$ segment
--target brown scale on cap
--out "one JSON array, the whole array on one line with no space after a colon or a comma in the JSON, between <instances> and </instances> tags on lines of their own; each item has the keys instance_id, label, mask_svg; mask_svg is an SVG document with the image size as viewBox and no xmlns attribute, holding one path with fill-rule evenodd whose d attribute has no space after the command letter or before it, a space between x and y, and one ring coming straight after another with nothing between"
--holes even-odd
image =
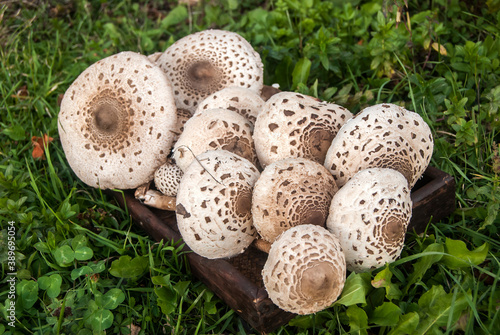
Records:
<instances>
[{"instance_id":1,"label":"brown scale on cap","mask_svg":"<svg viewBox=\"0 0 500 335\"><path fill-rule=\"evenodd\" d=\"M207 258L224 258L234 256L244 251L253 241L257 234L252 224L251 207L251 197L253 186L259 175L258 171L252 163L245 159L225 150L210 150L201 154L189 166L182 177L178 192L176 213L179 230L186 244L195 252Z\"/></svg>"},{"instance_id":2,"label":"brown scale on cap","mask_svg":"<svg viewBox=\"0 0 500 335\"><path fill-rule=\"evenodd\" d=\"M177 106L188 110L193 114L199 103L209 95L226 87L237 86L248 88L260 94L263 84L263 66L260 56L246 40L236 33L219 30L207 30L189 35L179 40L169 47L156 62L163 69L174 86L174 93Z\"/></svg>"},{"instance_id":3,"label":"brown scale on cap","mask_svg":"<svg viewBox=\"0 0 500 335\"><path fill-rule=\"evenodd\" d=\"M305 224L325 225L331 200L338 189L331 174L320 164L304 158L288 158L270 164L262 172L254 188L252 202L252 212L254 225L262 238L271 243L283 232L292 227Z\"/></svg>"},{"instance_id":4,"label":"brown scale on cap","mask_svg":"<svg viewBox=\"0 0 500 335\"><path fill-rule=\"evenodd\" d=\"M284 233L272 244L267 261L262 272L265 287L271 300L283 310L299 314L311 314L327 308L336 301L344 286L346 273L346 265L344 255L338 239L324 228L314 225L302 225L291 228Z\"/></svg>"},{"instance_id":5,"label":"brown scale on cap","mask_svg":"<svg viewBox=\"0 0 500 335\"><path fill-rule=\"evenodd\" d=\"M405 235L412 213L412 204L407 179L396 170L384 168L370 168L361 171L354 175L335 195L332 200L327 221L327 228L338 237L346 256L347 268L352 271L367 271L381 266L398 258L404 245Z\"/></svg>"},{"instance_id":6,"label":"brown scale on cap","mask_svg":"<svg viewBox=\"0 0 500 335\"><path fill-rule=\"evenodd\" d=\"M209 109L192 116L186 123L183 132L175 144L173 157L177 165L184 171L194 159L194 157L208 150L222 149L230 151L257 164L257 157L252 136L252 129L248 120L244 117L235 112L224 109Z\"/></svg>"},{"instance_id":7,"label":"brown scale on cap","mask_svg":"<svg viewBox=\"0 0 500 335\"><path fill-rule=\"evenodd\" d=\"M347 109L338 105L322 102L312 97L292 92L282 92L274 95L267 101L257 119L254 129L254 139L258 157L262 166L266 166L274 161L290 157L303 157L323 164L328 149L332 141L344 123L353 116Z\"/></svg>"},{"instance_id":8,"label":"brown scale on cap","mask_svg":"<svg viewBox=\"0 0 500 335\"><path fill-rule=\"evenodd\" d=\"M326 156L324 164L334 176L339 186L343 185L358 171L372 167L391 168L397 170L405 176L412 188L421 176L429 164L433 150L433 138L429 127L418 114L392 104L381 104L364 109L342 127L338 134L332 142Z\"/></svg>"},{"instance_id":9,"label":"brown scale on cap","mask_svg":"<svg viewBox=\"0 0 500 335\"><path fill-rule=\"evenodd\" d=\"M134 188L151 180L155 169L166 159L173 142L172 130L176 121L175 106L171 86L161 70L153 65L145 56L130 52L124 52L103 59L90 66L73 82L66 92L62 101L58 121L59 134L68 162L78 177L87 184L94 187L127 189Z\"/></svg>"}]
</instances>

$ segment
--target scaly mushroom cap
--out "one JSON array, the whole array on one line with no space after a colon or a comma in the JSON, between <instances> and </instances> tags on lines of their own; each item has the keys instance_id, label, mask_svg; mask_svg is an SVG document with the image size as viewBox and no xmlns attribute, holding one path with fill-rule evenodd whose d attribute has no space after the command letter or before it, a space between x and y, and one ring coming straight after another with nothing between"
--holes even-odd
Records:
<instances>
[{"instance_id":1,"label":"scaly mushroom cap","mask_svg":"<svg viewBox=\"0 0 500 335\"><path fill-rule=\"evenodd\" d=\"M187 110L181 108L177 108L177 120L176 125L173 131L174 137L174 143L176 142L184 130L185 123L192 117L192 113Z\"/></svg>"},{"instance_id":2,"label":"scaly mushroom cap","mask_svg":"<svg viewBox=\"0 0 500 335\"><path fill-rule=\"evenodd\" d=\"M338 237L345 254L347 267L351 271L361 272L371 270L393 261L400 256L404 243L406 231L412 215L412 204L408 182L402 174L393 169L379 168L371 168L361 171L354 175L335 195L332 200L327 221L327 228Z\"/></svg>"},{"instance_id":3,"label":"scaly mushroom cap","mask_svg":"<svg viewBox=\"0 0 500 335\"><path fill-rule=\"evenodd\" d=\"M332 198L338 189L332 176L327 169L319 163L303 158L288 158L271 163L264 169L255 185L252 200L252 212L254 224L259 234L264 240L272 243L278 236L286 230L297 225L310 224L320 225L324 227Z\"/></svg>"},{"instance_id":4,"label":"scaly mushroom cap","mask_svg":"<svg viewBox=\"0 0 500 335\"><path fill-rule=\"evenodd\" d=\"M261 110L265 102L256 92L247 88L234 86L232 87L228 87L212 94L203 100L199 105L195 113L196 114L204 110L216 108L222 108L234 111L248 119L253 127L257 117Z\"/></svg>"},{"instance_id":5,"label":"scaly mushroom cap","mask_svg":"<svg viewBox=\"0 0 500 335\"><path fill-rule=\"evenodd\" d=\"M147 56L148 58L153 64L156 63L159 58L163 53L164 52L156 52Z\"/></svg>"},{"instance_id":6,"label":"scaly mushroom cap","mask_svg":"<svg viewBox=\"0 0 500 335\"><path fill-rule=\"evenodd\" d=\"M177 196L176 214L178 227L183 239L192 250L202 256L213 259L231 257L243 252L252 242L257 234L252 224L251 207L252 188L259 175L258 171L251 162L232 153L224 150L211 150L197 156L197 160L192 162L182 177Z\"/></svg>"},{"instance_id":7,"label":"scaly mushroom cap","mask_svg":"<svg viewBox=\"0 0 500 335\"><path fill-rule=\"evenodd\" d=\"M245 87L259 93L263 85L263 66L260 56L246 40L236 33L219 30L207 30L189 35L179 40L169 47L156 63L164 70L174 87L174 93L177 106L188 110L194 113L199 103L209 95L226 87L233 86Z\"/></svg>"},{"instance_id":8,"label":"scaly mushroom cap","mask_svg":"<svg viewBox=\"0 0 500 335\"><path fill-rule=\"evenodd\" d=\"M332 142L327 154L324 165L328 168L333 175L340 188L358 171L371 167L392 168L402 173L407 179L411 189L422 175L430 162L433 150L433 138L429 127L420 115L393 104L380 104L364 109L344 125Z\"/></svg>"},{"instance_id":9,"label":"scaly mushroom cap","mask_svg":"<svg viewBox=\"0 0 500 335\"><path fill-rule=\"evenodd\" d=\"M131 52L123 52L98 61L89 67L73 82L66 92L62 101L58 119L58 128L61 142L69 164L77 176L86 184L104 189L113 188L128 189L133 188L152 180L155 169L165 161L173 142L172 130L176 122L176 111L171 84L161 70L150 62L146 56Z\"/></svg>"},{"instance_id":10,"label":"scaly mushroom cap","mask_svg":"<svg viewBox=\"0 0 500 335\"><path fill-rule=\"evenodd\" d=\"M177 192L182 176L182 171L175 163L172 158L168 158L166 162L157 169L154 174L154 180L155 186L159 191L165 195L173 197L177 196Z\"/></svg>"},{"instance_id":11,"label":"scaly mushroom cap","mask_svg":"<svg viewBox=\"0 0 500 335\"><path fill-rule=\"evenodd\" d=\"M244 117L232 111L224 109L210 109L194 115L185 123L183 132L175 144L173 157L177 165L184 171L194 159L194 157L208 150L222 149L230 151L239 155L257 165L257 158L253 141L251 126L248 120Z\"/></svg>"},{"instance_id":12,"label":"scaly mushroom cap","mask_svg":"<svg viewBox=\"0 0 500 335\"><path fill-rule=\"evenodd\" d=\"M311 314L327 308L336 301L343 289L346 276L346 267L344 255L337 237L324 228L314 225L300 225L292 228L283 233L272 245L262 273L265 286L270 298L277 306L286 311L299 314Z\"/></svg>"},{"instance_id":13,"label":"scaly mushroom cap","mask_svg":"<svg viewBox=\"0 0 500 335\"><path fill-rule=\"evenodd\" d=\"M341 127L353 115L346 109L338 105L319 101L312 97L292 92L282 92L274 95L267 101L257 118L254 129L254 139L259 161L263 167L275 161L290 157L301 157L310 159L323 164L328 149L333 139Z\"/></svg>"}]
</instances>

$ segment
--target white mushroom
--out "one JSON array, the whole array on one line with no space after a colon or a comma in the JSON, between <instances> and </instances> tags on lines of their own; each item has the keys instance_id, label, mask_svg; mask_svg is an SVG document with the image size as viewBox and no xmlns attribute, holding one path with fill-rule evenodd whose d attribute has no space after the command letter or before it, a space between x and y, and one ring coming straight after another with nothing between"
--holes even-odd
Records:
<instances>
[{"instance_id":1,"label":"white mushroom","mask_svg":"<svg viewBox=\"0 0 500 335\"><path fill-rule=\"evenodd\" d=\"M332 142L327 154L324 165L328 168L333 175L340 188L357 172L363 169L374 167L391 168L399 171L406 177L411 189L422 175L430 161L433 149L433 138L429 127L420 115L393 104L379 104L363 110L345 124Z\"/></svg>"},{"instance_id":2,"label":"white mushroom","mask_svg":"<svg viewBox=\"0 0 500 335\"><path fill-rule=\"evenodd\" d=\"M303 158L288 158L271 163L264 169L254 187L252 199L252 208L253 222L259 234L264 240L272 243L281 233L294 226L305 224L312 224L324 226L332 198L337 191L337 187L333 178L327 169L319 163Z\"/></svg>"},{"instance_id":3,"label":"white mushroom","mask_svg":"<svg viewBox=\"0 0 500 335\"><path fill-rule=\"evenodd\" d=\"M138 187L135 192L135 198L141 201L146 205L152 207L163 210L175 211L176 205L176 198L171 196L167 196L160 192L149 188L150 183L147 183Z\"/></svg>"},{"instance_id":4,"label":"white mushroom","mask_svg":"<svg viewBox=\"0 0 500 335\"><path fill-rule=\"evenodd\" d=\"M177 108L177 120L176 125L173 131L172 131L174 135L174 143L176 142L184 130L185 123L190 119L192 115L190 111L181 108Z\"/></svg>"},{"instance_id":5,"label":"white mushroom","mask_svg":"<svg viewBox=\"0 0 500 335\"><path fill-rule=\"evenodd\" d=\"M166 163L162 165L155 171L154 178L155 187L163 194L168 196L175 197L183 174L181 169L177 166L173 160L169 158Z\"/></svg>"},{"instance_id":6,"label":"white mushroom","mask_svg":"<svg viewBox=\"0 0 500 335\"><path fill-rule=\"evenodd\" d=\"M141 200L145 205L164 210L175 211L176 201L176 196L182 175L182 171L180 169L171 158L168 158L166 162L157 169L154 174L154 182L157 190L149 189L150 183L145 184L138 187L135 193L135 198Z\"/></svg>"},{"instance_id":7,"label":"white mushroom","mask_svg":"<svg viewBox=\"0 0 500 335\"><path fill-rule=\"evenodd\" d=\"M218 30L205 30L182 38L170 46L158 60L157 64L167 75L174 87L174 93L177 106L194 112L200 102L209 95L226 87L233 86L245 87L259 93L263 85L263 66L260 56L243 37L233 32Z\"/></svg>"},{"instance_id":8,"label":"white mushroom","mask_svg":"<svg viewBox=\"0 0 500 335\"><path fill-rule=\"evenodd\" d=\"M230 151L257 164L257 158L253 141L251 126L248 120L244 117L235 112L224 109L210 109L194 115L188 120L184 126L184 130L175 144L173 151L173 158L181 170L185 171L196 156L208 150L222 149Z\"/></svg>"},{"instance_id":9,"label":"white mushroom","mask_svg":"<svg viewBox=\"0 0 500 335\"><path fill-rule=\"evenodd\" d=\"M290 157L301 157L310 159L323 164L328 149L333 139L341 127L353 115L346 109L338 105L319 101L312 97L292 92L282 92L274 95L266 102L256 121L254 129L254 137L255 145L260 164L264 167L274 161Z\"/></svg>"},{"instance_id":10,"label":"white mushroom","mask_svg":"<svg viewBox=\"0 0 500 335\"><path fill-rule=\"evenodd\" d=\"M178 191L176 213L178 227L184 241L193 251L202 256L213 259L231 257L243 252L253 241L257 234L252 224L251 209L252 188L259 175L258 171L252 163L241 157L225 150L211 150L199 155L196 160L192 162L184 173Z\"/></svg>"},{"instance_id":11,"label":"white mushroom","mask_svg":"<svg viewBox=\"0 0 500 335\"><path fill-rule=\"evenodd\" d=\"M252 129L258 115L262 109L265 102L256 92L247 88L231 86L223 89L210 95L201 102L196 110L195 114L207 109L220 108L228 109L234 111L248 119L252 125Z\"/></svg>"},{"instance_id":12,"label":"white mushroom","mask_svg":"<svg viewBox=\"0 0 500 335\"><path fill-rule=\"evenodd\" d=\"M262 272L264 284L270 298L277 306L286 311L299 314L312 314L327 308L335 302L343 289L346 277L346 267L344 255L338 239L325 228L314 225L302 225L291 228L284 233L272 244L269 255Z\"/></svg>"},{"instance_id":13,"label":"white mushroom","mask_svg":"<svg viewBox=\"0 0 500 335\"><path fill-rule=\"evenodd\" d=\"M147 56L149 60L153 63L157 63L156 62L163 53L164 52L156 52Z\"/></svg>"},{"instance_id":14,"label":"white mushroom","mask_svg":"<svg viewBox=\"0 0 500 335\"><path fill-rule=\"evenodd\" d=\"M172 130L176 122L176 111L171 84L160 69L152 64L146 56L131 52L122 52L99 61L87 68L72 84L67 90L62 101L58 119L58 128L61 142L69 164L77 176L86 184L104 189L113 188L128 189L133 188L152 180L155 169L165 161L173 142Z\"/></svg>"},{"instance_id":15,"label":"white mushroom","mask_svg":"<svg viewBox=\"0 0 500 335\"><path fill-rule=\"evenodd\" d=\"M338 237L346 257L347 268L351 271L361 272L371 270L379 267L398 258L403 248L407 227L411 218L412 210L412 204L408 182L402 174L393 169L379 168L370 168L357 173L336 193L332 200L327 221L327 228Z\"/></svg>"}]
</instances>

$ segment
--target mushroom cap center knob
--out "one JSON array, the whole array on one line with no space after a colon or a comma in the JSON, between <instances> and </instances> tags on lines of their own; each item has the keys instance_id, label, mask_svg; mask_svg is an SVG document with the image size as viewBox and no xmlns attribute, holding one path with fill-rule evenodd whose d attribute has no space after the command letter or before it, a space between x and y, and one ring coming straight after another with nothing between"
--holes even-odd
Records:
<instances>
[{"instance_id":1,"label":"mushroom cap center knob","mask_svg":"<svg viewBox=\"0 0 500 335\"><path fill-rule=\"evenodd\" d=\"M94 120L96 128L104 134L109 135L114 134L118 130L120 123L120 118L118 110L113 105L108 103L100 104L96 109L94 113Z\"/></svg>"},{"instance_id":2,"label":"mushroom cap center knob","mask_svg":"<svg viewBox=\"0 0 500 335\"><path fill-rule=\"evenodd\" d=\"M211 63L207 61L201 61L193 64L188 70L188 76L194 81L206 81L210 80L217 75L217 70L213 67Z\"/></svg>"},{"instance_id":3,"label":"mushroom cap center knob","mask_svg":"<svg viewBox=\"0 0 500 335\"><path fill-rule=\"evenodd\" d=\"M387 220L385 224L382 229L382 234L386 243L391 244L397 242L404 237L406 230L404 222L399 218L394 216L390 216Z\"/></svg>"},{"instance_id":4,"label":"mushroom cap center knob","mask_svg":"<svg viewBox=\"0 0 500 335\"><path fill-rule=\"evenodd\" d=\"M319 301L324 300L327 295L331 294L333 286L338 285L336 281L337 275L329 262L320 262L315 265L307 269L302 273L301 284L301 290L308 301Z\"/></svg>"}]
</instances>

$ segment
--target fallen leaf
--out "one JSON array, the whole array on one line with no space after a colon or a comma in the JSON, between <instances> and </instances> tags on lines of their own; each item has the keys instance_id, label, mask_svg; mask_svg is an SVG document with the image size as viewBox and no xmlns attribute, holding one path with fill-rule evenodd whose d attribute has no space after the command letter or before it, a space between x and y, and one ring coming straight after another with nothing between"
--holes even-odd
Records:
<instances>
[{"instance_id":1,"label":"fallen leaf","mask_svg":"<svg viewBox=\"0 0 500 335\"><path fill-rule=\"evenodd\" d=\"M442 45L435 42L431 45L434 50L438 52L443 56L447 56L447 52L446 48Z\"/></svg>"},{"instance_id":2,"label":"fallen leaf","mask_svg":"<svg viewBox=\"0 0 500 335\"><path fill-rule=\"evenodd\" d=\"M32 142L33 147L32 156L34 159L40 159L45 160L45 155L44 148L50 144L53 140L53 138L48 136L49 135L45 134L41 137L33 136L31 140Z\"/></svg>"},{"instance_id":3,"label":"fallen leaf","mask_svg":"<svg viewBox=\"0 0 500 335\"><path fill-rule=\"evenodd\" d=\"M28 93L27 87L28 86L24 85L15 93L17 94L12 94L11 97L21 99L26 99L29 95L29 91Z\"/></svg>"}]
</instances>

